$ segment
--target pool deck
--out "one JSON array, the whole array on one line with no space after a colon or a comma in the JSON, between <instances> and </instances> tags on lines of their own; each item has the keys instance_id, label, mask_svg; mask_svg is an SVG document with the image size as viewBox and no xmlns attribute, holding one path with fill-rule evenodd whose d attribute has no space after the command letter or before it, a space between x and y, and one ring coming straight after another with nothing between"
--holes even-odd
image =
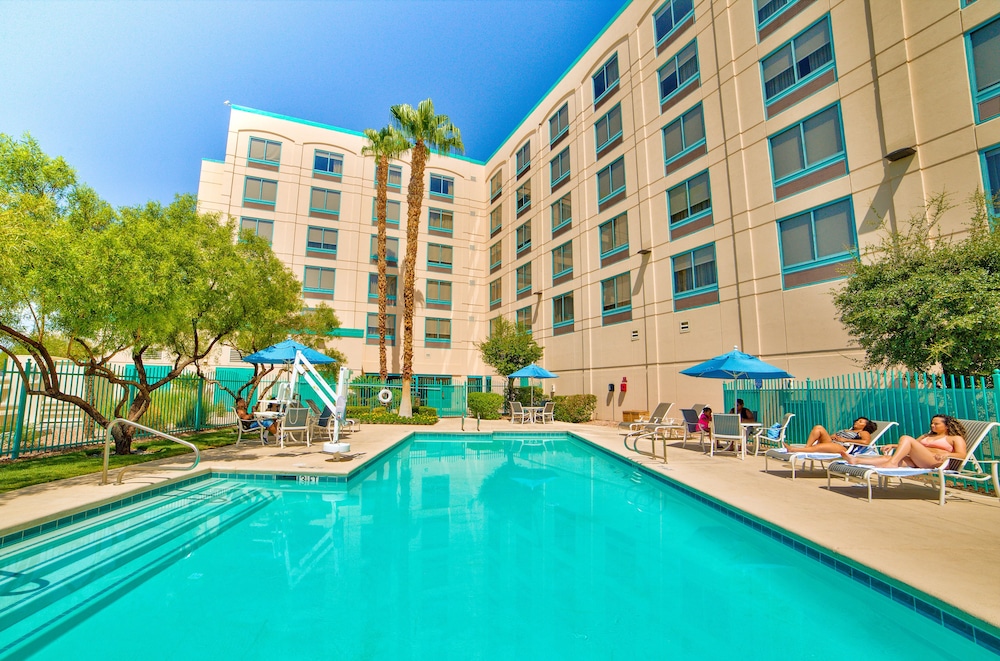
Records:
<instances>
[{"instance_id":1,"label":"pool deck","mask_svg":"<svg viewBox=\"0 0 1000 661\"><path fill-rule=\"evenodd\" d=\"M668 448L668 463L626 450L616 428L558 423L543 426L515 425L505 420L481 422L481 431L570 431L623 457L905 583L1000 628L1000 500L990 496L949 491L948 504L939 507L936 491L913 483L876 492L873 502L867 503L865 488L835 482L832 490L826 490L826 471L802 472L793 482L789 469L772 461L770 474L764 472L764 458L748 456L745 462L726 454L710 458L699 451L696 442L683 449L677 441ZM261 447L257 445L229 446L204 452L197 473L206 470L348 475L387 450L413 431L459 432L460 419L443 419L435 427L367 426L347 438L354 456L348 461L333 461L321 452L321 444ZM118 471L110 473L111 485L99 486L99 473L40 485L0 495L0 537L8 533L121 498L163 482L188 477L192 473L163 470L162 466L183 466L184 457L130 467L121 486L113 483ZM475 422L466 420L467 431L475 429Z\"/></svg>"}]
</instances>

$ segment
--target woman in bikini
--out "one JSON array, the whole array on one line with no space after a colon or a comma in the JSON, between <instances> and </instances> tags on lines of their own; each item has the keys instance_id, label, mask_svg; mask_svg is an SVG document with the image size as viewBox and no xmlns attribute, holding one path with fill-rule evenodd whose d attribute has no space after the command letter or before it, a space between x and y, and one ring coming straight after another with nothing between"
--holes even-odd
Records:
<instances>
[{"instance_id":1,"label":"woman in bikini","mask_svg":"<svg viewBox=\"0 0 1000 661\"><path fill-rule=\"evenodd\" d=\"M872 432L877 429L877 424L865 417L860 417L855 420L850 428L840 430L831 435L821 424L813 427L804 445L792 445L783 443L787 452L844 453L850 445L867 445L870 441Z\"/></svg>"},{"instance_id":2,"label":"woman in bikini","mask_svg":"<svg viewBox=\"0 0 1000 661\"><path fill-rule=\"evenodd\" d=\"M965 438L966 431L958 420L949 415L936 415L931 420L929 432L917 438L905 435L900 438L896 446L885 446L885 450L895 449L891 455L872 457L854 457L842 451L842 455L850 464L862 464L877 467L896 467L905 466L921 468L937 468L950 458L964 459L967 449Z\"/></svg>"}]
</instances>

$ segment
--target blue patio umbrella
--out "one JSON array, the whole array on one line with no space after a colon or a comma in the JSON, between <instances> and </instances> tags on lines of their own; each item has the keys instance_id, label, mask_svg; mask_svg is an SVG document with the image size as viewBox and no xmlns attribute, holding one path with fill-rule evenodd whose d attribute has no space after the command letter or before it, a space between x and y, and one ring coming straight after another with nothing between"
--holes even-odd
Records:
<instances>
[{"instance_id":1,"label":"blue patio umbrella","mask_svg":"<svg viewBox=\"0 0 1000 661\"><path fill-rule=\"evenodd\" d=\"M735 346L732 351L683 370L679 373L691 376L705 378L728 379L751 379L755 380L793 378L790 374L755 357L740 351Z\"/></svg>"},{"instance_id":2,"label":"blue patio umbrella","mask_svg":"<svg viewBox=\"0 0 1000 661\"><path fill-rule=\"evenodd\" d=\"M558 375L554 374L547 370L535 364L531 364L516 371L508 376L510 378L533 378L537 379L558 378ZM533 406L533 388L531 394L531 402Z\"/></svg>"},{"instance_id":3,"label":"blue patio umbrella","mask_svg":"<svg viewBox=\"0 0 1000 661\"><path fill-rule=\"evenodd\" d=\"M294 362L297 352L301 351L304 357L312 364L326 364L336 362L335 360L297 342L289 339L278 343L249 355L242 360L254 364L290 364Z\"/></svg>"}]
</instances>

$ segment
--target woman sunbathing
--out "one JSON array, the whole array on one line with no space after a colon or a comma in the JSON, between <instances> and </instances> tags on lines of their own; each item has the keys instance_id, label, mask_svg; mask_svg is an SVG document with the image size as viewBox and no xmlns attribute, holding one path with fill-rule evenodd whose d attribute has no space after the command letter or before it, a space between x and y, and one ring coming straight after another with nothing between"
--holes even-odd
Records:
<instances>
[{"instance_id":1,"label":"woman sunbathing","mask_svg":"<svg viewBox=\"0 0 1000 661\"><path fill-rule=\"evenodd\" d=\"M877 424L865 417L859 417L853 423L851 428L840 430L831 435L821 424L813 427L804 445L792 445L783 443L787 452L808 452L841 454L845 452L849 445L868 445L871 438L871 433L877 429Z\"/></svg>"},{"instance_id":2,"label":"woman sunbathing","mask_svg":"<svg viewBox=\"0 0 1000 661\"><path fill-rule=\"evenodd\" d=\"M906 435L900 437L898 444L885 446L885 451L892 451L891 455L855 457L844 452L840 453L850 464L862 464L877 467L896 467L905 466L921 468L937 468L951 458L964 459L967 451L965 436L966 432L959 420L947 415L936 415L931 420L929 432L917 438Z\"/></svg>"}]
</instances>

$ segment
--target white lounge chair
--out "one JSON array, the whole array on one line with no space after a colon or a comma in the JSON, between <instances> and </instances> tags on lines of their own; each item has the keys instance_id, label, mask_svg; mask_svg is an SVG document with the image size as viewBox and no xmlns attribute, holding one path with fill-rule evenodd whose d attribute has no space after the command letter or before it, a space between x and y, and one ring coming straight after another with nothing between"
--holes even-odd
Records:
<instances>
[{"instance_id":1,"label":"white lounge chair","mask_svg":"<svg viewBox=\"0 0 1000 661\"><path fill-rule=\"evenodd\" d=\"M307 400L307 404L311 411L311 426L314 431L318 431L326 434L332 439L333 426L330 424L334 417L329 408L325 406L321 411L318 405L312 400ZM360 430L360 421L353 418L344 418L341 422L341 433L351 433Z\"/></svg>"},{"instance_id":2,"label":"white lounge chair","mask_svg":"<svg viewBox=\"0 0 1000 661\"><path fill-rule=\"evenodd\" d=\"M681 409L683 420L684 433L681 447L685 447L689 438L694 438L697 434L699 444L702 451L705 451L706 432L699 427L700 409L690 409Z\"/></svg>"},{"instance_id":3,"label":"white lounge chair","mask_svg":"<svg viewBox=\"0 0 1000 661\"><path fill-rule=\"evenodd\" d=\"M619 424L619 429L627 430L626 434L649 432L654 430L658 426L662 425L674 403L660 402L648 418L630 422L623 422Z\"/></svg>"},{"instance_id":4,"label":"white lounge chair","mask_svg":"<svg viewBox=\"0 0 1000 661\"><path fill-rule=\"evenodd\" d=\"M759 455L762 445L775 446L778 448L783 448L783 443L786 437L788 427L795 414L791 413L786 413L783 417L778 430L778 434L776 438L771 438L768 434L771 427L760 427L754 435L754 457Z\"/></svg>"},{"instance_id":5,"label":"white lounge chair","mask_svg":"<svg viewBox=\"0 0 1000 661\"><path fill-rule=\"evenodd\" d=\"M811 470L815 462L820 462L821 468L825 468L827 462L843 458L840 454L833 453L798 451L788 451L783 448L778 448L765 451L765 472L768 472L768 460L773 459L791 465L791 476L794 481L796 476L797 464L801 463L802 467L805 468L805 463L809 462ZM888 430L898 424L894 421L873 421L876 425L876 431L872 433L867 444L861 443L849 444L847 450L851 454L859 455L869 452L877 453L877 442Z\"/></svg>"},{"instance_id":6,"label":"white lounge chair","mask_svg":"<svg viewBox=\"0 0 1000 661\"><path fill-rule=\"evenodd\" d=\"M547 422L554 423L554 401L549 401L544 404L543 409L536 414L536 419L543 424Z\"/></svg>"},{"instance_id":7,"label":"white lounge chair","mask_svg":"<svg viewBox=\"0 0 1000 661\"><path fill-rule=\"evenodd\" d=\"M279 433L279 441L282 448L285 446L286 441L290 442L296 439L296 435L304 436L307 447L311 446L311 422L308 408L299 406L291 406L286 409L286 413L280 422Z\"/></svg>"},{"instance_id":8,"label":"white lounge chair","mask_svg":"<svg viewBox=\"0 0 1000 661\"><path fill-rule=\"evenodd\" d=\"M988 473L975 457L975 453L981 443L994 427L999 427L1000 423L989 421L959 420L965 428L967 453L963 459L951 458L938 467L925 469L921 468L901 467L896 468L867 466L860 464L853 465L843 461L835 461L827 467L828 489L831 488L831 480L834 475L843 476L846 482L852 479L866 482L868 489L868 502L872 501L872 479L877 478L879 487L887 486L889 478L912 479L936 486L939 491L939 505L944 505L946 500L946 482L948 478L968 480L979 482L991 481L996 495L1000 498L1000 480L998 476L997 463L990 463L991 469Z\"/></svg>"},{"instance_id":9,"label":"white lounge chair","mask_svg":"<svg viewBox=\"0 0 1000 661\"><path fill-rule=\"evenodd\" d=\"M717 443L729 441L731 448L724 451L731 451L739 454L741 459L745 459L746 453L746 441L740 419L740 414L714 414L712 420L712 438L709 442L709 454L714 457Z\"/></svg>"},{"instance_id":10,"label":"white lounge chair","mask_svg":"<svg viewBox=\"0 0 1000 661\"><path fill-rule=\"evenodd\" d=\"M522 404L516 401L511 401L511 423L518 422L522 423L531 422L531 416L530 412L524 410Z\"/></svg>"},{"instance_id":11,"label":"white lounge chair","mask_svg":"<svg viewBox=\"0 0 1000 661\"><path fill-rule=\"evenodd\" d=\"M262 445L266 445L267 431L266 427L260 425L258 420L254 419L245 420L237 417L237 434L236 446L239 446L245 436L256 436Z\"/></svg>"}]
</instances>

